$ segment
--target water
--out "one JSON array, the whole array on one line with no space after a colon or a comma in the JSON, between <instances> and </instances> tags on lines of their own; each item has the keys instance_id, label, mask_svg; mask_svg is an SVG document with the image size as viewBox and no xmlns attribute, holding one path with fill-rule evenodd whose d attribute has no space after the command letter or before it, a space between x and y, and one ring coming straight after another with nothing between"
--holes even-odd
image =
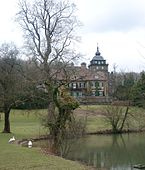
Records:
<instances>
[{"instance_id":1,"label":"water","mask_svg":"<svg viewBox=\"0 0 145 170\"><path fill-rule=\"evenodd\" d=\"M76 143L72 145L71 151L67 156L67 158L72 160L79 161L83 162L94 167L97 169L101 168L103 170L136 170L132 167L137 164L141 164L145 165L145 134L141 133L142 134L137 133L139 134L133 134L113 135L97 135L89 136L79 139Z\"/></svg>"}]
</instances>

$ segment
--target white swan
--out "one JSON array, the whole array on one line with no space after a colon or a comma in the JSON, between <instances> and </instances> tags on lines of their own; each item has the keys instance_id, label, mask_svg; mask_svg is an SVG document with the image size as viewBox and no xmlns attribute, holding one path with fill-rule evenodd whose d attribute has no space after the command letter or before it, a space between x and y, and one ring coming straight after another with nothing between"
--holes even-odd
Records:
<instances>
[{"instance_id":1,"label":"white swan","mask_svg":"<svg viewBox=\"0 0 145 170\"><path fill-rule=\"evenodd\" d=\"M28 142L28 148L31 148L32 146L32 141L30 139Z\"/></svg>"},{"instance_id":2,"label":"white swan","mask_svg":"<svg viewBox=\"0 0 145 170\"><path fill-rule=\"evenodd\" d=\"M11 143L15 141L15 137L13 136L14 137L10 138L8 142Z\"/></svg>"}]
</instances>

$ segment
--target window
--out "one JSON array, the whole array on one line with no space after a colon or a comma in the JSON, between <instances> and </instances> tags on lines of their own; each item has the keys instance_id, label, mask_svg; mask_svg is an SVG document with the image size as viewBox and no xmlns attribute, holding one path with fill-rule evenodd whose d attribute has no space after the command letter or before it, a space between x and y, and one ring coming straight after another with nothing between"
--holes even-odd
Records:
<instances>
[{"instance_id":1,"label":"window","mask_svg":"<svg viewBox=\"0 0 145 170\"><path fill-rule=\"evenodd\" d=\"M99 96L103 96L103 92L101 91L99 91Z\"/></svg>"},{"instance_id":2,"label":"window","mask_svg":"<svg viewBox=\"0 0 145 170\"><path fill-rule=\"evenodd\" d=\"M81 97L82 96L82 92L73 92L72 95L73 97L78 98L76 97Z\"/></svg>"},{"instance_id":3,"label":"window","mask_svg":"<svg viewBox=\"0 0 145 170\"><path fill-rule=\"evenodd\" d=\"M93 91L92 94L92 96L95 96L95 91Z\"/></svg>"},{"instance_id":4,"label":"window","mask_svg":"<svg viewBox=\"0 0 145 170\"><path fill-rule=\"evenodd\" d=\"M85 87L85 83L84 82L80 82L79 85L80 88L84 88Z\"/></svg>"},{"instance_id":5,"label":"window","mask_svg":"<svg viewBox=\"0 0 145 170\"><path fill-rule=\"evenodd\" d=\"M73 90L74 89L76 89L76 83L72 83Z\"/></svg>"},{"instance_id":6,"label":"window","mask_svg":"<svg viewBox=\"0 0 145 170\"><path fill-rule=\"evenodd\" d=\"M73 92L73 96L76 97L77 97L77 93L75 92Z\"/></svg>"},{"instance_id":7,"label":"window","mask_svg":"<svg viewBox=\"0 0 145 170\"><path fill-rule=\"evenodd\" d=\"M78 96L81 97L82 97L82 92L78 92Z\"/></svg>"},{"instance_id":8,"label":"window","mask_svg":"<svg viewBox=\"0 0 145 170\"><path fill-rule=\"evenodd\" d=\"M69 83L68 86L70 88L71 88L73 83Z\"/></svg>"},{"instance_id":9,"label":"window","mask_svg":"<svg viewBox=\"0 0 145 170\"><path fill-rule=\"evenodd\" d=\"M99 87L103 87L103 82L99 82Z\"/></svg>"},{"instance_id":10,"label":"window","mask_svg":"<svg viewBox=\"0 0 145 170\"><path fill-rule=\"evenodd\" d=\"M95 82L92 82L92 87L95 88Z\"/></svg>"}]
</instances>

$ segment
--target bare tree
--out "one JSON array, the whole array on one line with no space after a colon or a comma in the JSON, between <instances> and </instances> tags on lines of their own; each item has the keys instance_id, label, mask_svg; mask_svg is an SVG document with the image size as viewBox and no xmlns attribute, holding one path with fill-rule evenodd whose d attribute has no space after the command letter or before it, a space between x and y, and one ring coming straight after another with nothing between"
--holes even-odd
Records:
<instances>
[{"instance_id":1,"label":"bare tree","mask_svg":"<svg viewBox=\"0 0 145 170\"><path fill-rule=\"evenodd\" d=\"M64 61L69 61L77 57L74 54L73 50L70 50L70 45L75 41L77 37L75 35L74 37L74 32L79 24L75 16L73 15L75 8L74 4L70 4L66 1L38 0L33 1L31 4L26 1L27 0L23 0L19 2L20 11L18 14L18 20L22 27L24 31L24 34L26 42L25 44L30 53L34 58L34 59L38 60L43 68L42 68L45 73L47 78L51 78L53 76L51 71L50 69L52 64L56 61L63 62L64 64Z\"/></svg>"},{"instance_id":2,"label":"bare tree","mask_svg":"<svg viewBox=\"0 0 145 170\"><path fill-rule=\"evenodd\" d=\"M65 64L62 65L61 67L59 66L52 70L53 64L56 63L67 63L74 59L78 57L73 50L69 48L73 45L76 40L75 31L77 28L79 23L74 15L75 8L74 4L71 4L67 1L42 0L36 0L31 3L25 0L21 0L19 4L20 10L18 14L18 21L21 25L24 31L24 35L26 42L25 44L30 53L29 54L33 57L34 61L39 61L39 67L43 76L42 77L43 82L47 81L50 86L50 90L53 86L54 80L56 80L57 74L61 70L65 68ZM51 102L49 100L49 105Z\"/></svg>"},{"instance_id":3,"label":"bare tree","mask_svg":"<svg viewBox=\"0 0 145 170\"><path fill-rule=\"evenodd\" d=\"M105 115L105 120L110 124L112 128L112 132L115 133L122 133L124 126L129 114L129 103L123 102L125 103L121 102L116 102L112 103L112 104L105 107L105 112L104 117Z\"/></svg>"},{"instance_id":4,"label":"bare tree","mask_svg":"<svg viewBox=\"0 0 145 170\"><path fill-rule=\"evenodd\" d=\"M48 94L48 114L49 120L53 121L55 118L55 114L54 116L55 109L58 105L55 98L56 97L55 92L59 87L67 82L69 78L67 67L70 62L78 57L78 56L73 48L78 37L76 35L76 31L79 25L79 23L75 15L75 5L70 3L69 1L63 0L62 1L56 0L36 0L29 2L26 0L21 0L19 3L19 8L20 10L17 16L18 21L24 31L25 45L29 51L29 56L33 56L33 61L37 61L37 66L41 71L41 75L40 82L44 85L47 90ZM62 77L60 82L60 77Z\"/></svg>"}]
</instances>

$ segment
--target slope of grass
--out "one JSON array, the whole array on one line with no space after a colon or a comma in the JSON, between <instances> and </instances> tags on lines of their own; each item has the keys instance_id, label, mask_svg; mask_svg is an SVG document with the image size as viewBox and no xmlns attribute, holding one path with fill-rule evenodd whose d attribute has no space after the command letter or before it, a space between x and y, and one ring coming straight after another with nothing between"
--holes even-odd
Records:
<instances>
[{"instance_id":1,"label":"slope of grass","mask_svg":"<svg viewBox=\"0 0 145 170\"><path fill-rule=\"evenodd\" d=\"M23 147L17 144L9 144L8 141L10 137L15 136L16 140L20 140L24 138L28 139L32 137L38 137L41 135L46 134L46 130L41 126L40 119L40 115L44 115L47 114L46 110L29 111L16 110L12 110L10 117L11 124L11 128L12 134L6 134L0 133L0 170L37 170L84 170L86 167L78 163L67 160L62 159L62 158L50 155L46 155L41 152L40 148L36 148L34 147L30 149L25 147ZM98 112L100 113L102 106L92 106L80 106L81 112L76 113L79 117L83 117L87 114L87 132L95 132L99 130L110 129L110 125L104 119L103 115L97 114ZM145 127L145 111L139 108L133 108L129 109L132 116L129 118L129 122L130 126L132 126L136 128ZM4 122L3 121L3 114L2 116L2 121L0 121L0 131L2 131Z\"/></svg>"},{"instance_id":2,"label":"slope of grass","mask_svg":"<svg viewBox=\"0 0 145 170\"><path fill-rule=\"evenodd\" d=\"M80 117L85 117L86 115L87 121L87 132L94 133L98 131L100 131L112 129L111 125L107 118L104 115L105 107L107 106L103 105L82 105L84 106L80 106L80 108L76 110L76 114ZM145 129L145 109L137 107L131 107L130 105L128 116L125 123L124 128L127 129L139 131L140 130Z\"/></svg>"},{"instance_id":3,"label":"slope of grass","mask_svg":"<svg viewBox=\"0 0 145 170\"><path fill-rule=\"evenodd\" d=\"M12 111L10 119L11 119L11 128L12 134L6 134L0 133L0 170L53 170L85 170L86 168L78 163L63 159L62 158L51 155L45 155L45 154L41 152L40 148L34 148L36 147L31 148L23 147L15 143L16 144L9 144L8 142L9 138L13 136L14 135L17 141L18 140L24 138L30 138L36 136L38 136L45 133L44 129L41 127L39 117L39 112L35 113L35 115L33 111L29 112L23 111L16 110L18 111ZM3 121L0 121L0 129L2 132L3 126ZM41 113L44 111L40 110L38 111Z\"/></svg>"},{"instance_id":4,"label":"slope of grass","mask_svg":"<svg viewBox=\"0 0 145 170\"><path fill-rule=\"evenodd\" d=\"M104 120L106 119L102 116L97 116L99 115L95 116L88 116L87 121L87 131L88 133L91 132L89 133L93 132L91 133L96 132L102 130L111 129L111 128L110 124L106 123L108 122Z\"/></svg>"}]
</instances>

